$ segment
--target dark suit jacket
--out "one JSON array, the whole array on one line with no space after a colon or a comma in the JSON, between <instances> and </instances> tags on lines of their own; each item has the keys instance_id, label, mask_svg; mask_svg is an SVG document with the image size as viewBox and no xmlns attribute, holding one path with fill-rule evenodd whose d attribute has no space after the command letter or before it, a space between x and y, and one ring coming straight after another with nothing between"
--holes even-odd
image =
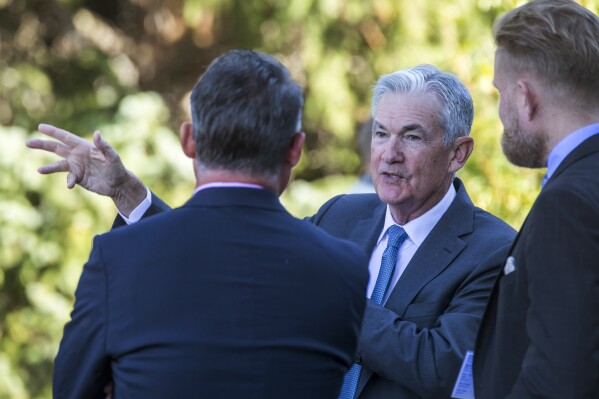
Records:
<instances>
[{"instance_id":1,"label":"dark suit jacket","mask_svg":"<svg viewBox=\"0 0 599 399\"><path fill-rule=\"evenodd\" d=\"M473 205L461 181L454 179L457 195L449 208L414 255L384 306L368 301L358 348L357 360L363 367L358 389L358 398L448 398L451 392L465 352L473 349L478 326L494 280L515 235L515 231L499 219ZM383 228L386 206L375 194L340 195L326 203L311 220L316 224L333 235L355 241L370 255Z\"/></svg>"},{"instance_id":2,"label":"dark suit jacket","mask_svg":"<svg viewBox=\"0 0 599 399\"><path fill-rule=\"evenodd\" d=\"M495 285L476 345L474 364L474 378L477 398L599 398L599 135L588 139L567 156L543 189L534 204L510 252L516 270L506 275L502 271Z\"/></svg>"},{"instance_id":3,"label":"dark suit jacket","mask_svg":"<svg viewBox=\"0 0 599 399\"><path fill-rule=\"evenodd\" d=\"M366 255L353 244L334 238L317 228L288 214L272 191L241 188L212 188L201 191L182 207L96 237L89 260L85 266L77 290L72 319L67 325L54 366L54 398L101 398L104 385L111 377L114 381L114 398L336 398L344 373L352 362L365 303L364 295L368 278Z\"/></svg>"}]
</instances>

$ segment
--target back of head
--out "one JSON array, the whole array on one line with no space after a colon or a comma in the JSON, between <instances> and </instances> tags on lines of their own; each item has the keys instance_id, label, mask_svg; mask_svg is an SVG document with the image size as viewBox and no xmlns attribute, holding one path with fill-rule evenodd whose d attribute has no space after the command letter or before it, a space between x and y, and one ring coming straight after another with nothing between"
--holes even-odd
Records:
<instances>
[{"instance_id":1,"label":"back of head","mask_svg":"<svg viewBox=\"0 0 599 399\"><path fill-rule=\"evenodd\" d=\"M214 60L195 86L191 95L191 108L197 156L200 168L218 169L258 176L275 176L280 169L286 151L291 145L295 134L301 130L301 112L303 101L301 90L292 79L287 69L275 59L265 54L247 50L232 50Z\"/></svg>"},{"instance_id":2,"label":"back of head","mask_svg":"<svg viewBox=\"0 0 599 399\"><path fill-rule=\"evenodd\" d=\"M436 66L423 64L382 76L376 82L373 90L372 107L372 115L376 118L376 109L381 98L386 94L431 94L436 96L442 104L442 113L439 117L439 123L444 129L445 134L444 139L445 145L451 145L458 137L470 135L474 112L472 98L469 92L462 82L453 74L441 71Z\"/></svg>"},{"instance_id":3,"label":"back of head","mask_svg":"<svg viewBox=\"0 0 599 399\"><path fill-rule=\"evenodd\" d=\"M565 94L580 99L579 104L591 104L594 108L599 102L599 18L587 9L573 1L567 0L536 0L525 4L507 13L498 19L494 27L494 36L499 51L503 51L508 55L509 63L506 69L531 73L549 86L565 90Z\"/></svg>"}]
</instances>

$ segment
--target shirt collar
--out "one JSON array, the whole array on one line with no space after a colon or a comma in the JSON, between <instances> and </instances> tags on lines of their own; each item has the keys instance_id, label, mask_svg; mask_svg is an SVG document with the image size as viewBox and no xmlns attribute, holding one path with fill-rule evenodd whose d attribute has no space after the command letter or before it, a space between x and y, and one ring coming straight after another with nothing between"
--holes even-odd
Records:
<instances>
[{"instance_id":1,"label":"shirt collar","mask_svg":"<svg viewBox=\"0 0 599 399\"><path fill-rule=\"evenodd\" d=\"M581 128L571 133L562 139L551 151L548 158L546 175L544 181L547 181L554 173L565 158L577 147L584 141L595 134L599 134L599 123L595 123Z\"/></svg>"},{"instance_id":2,"label":"shirt collar","mask_svg":"<svg viewBox=\"0 0 599 399\"><path fill-rule=\"evenodd\" d=\"M419 247L452 203L457 194L454 186L452 183L449 189L442 199L432 208L420 216L402 226L411 241L418 247ZM392 217L389 205L387 205L384 226L377 242L377 246L385 236L389 227L394 224L396 224Z\"/></svg>"},{"instance_id":3,"label":"shirt collar","mask_svg":"<svg viewBox=\"0 0 599 399\"><path fill-rule=\"evenodd\" d=\"M204 184L197 187L194 191L193 196L197 193L202 190L210 188L232 188L230 187L239 188L245 188L260 189L265 188L259 185L239 182L212 182L210 183Z\"/></svg>"}]
</instances>

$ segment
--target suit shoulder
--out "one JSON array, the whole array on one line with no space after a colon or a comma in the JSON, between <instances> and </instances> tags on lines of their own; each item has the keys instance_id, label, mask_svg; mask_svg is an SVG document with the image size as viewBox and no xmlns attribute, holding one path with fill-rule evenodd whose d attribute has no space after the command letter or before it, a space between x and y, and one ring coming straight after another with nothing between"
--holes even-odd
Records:
<instances>
[{"instance_id":1,"label":"suit shoulder","mask_svg":"<svg viewBox=\"0 0 599 399\"><path fill-rule=\"evenodd\" d=\"M526 224L528 228L542 229L548 226L554 226L551 228L562 228L581 229L588 228L595 231L599 222L599 176L585 180L562 174L556 181L551 181L541 192L535 201L529 213Z\"/></svg>"},{"instance_id":2,"label":"suit shoulder","mask_svg":"<svg viewBox=\"0 0 599 399\"><path fill-rule=\"evenodd\" d=\"M331 234L314 223L310 223L310 220L304 220L293 218L298 225L296 228L299 236L301 236L303 241L312 240L323 243L329 246L338 247L342 248L346 250L363 252L357 244Z\"/></svg>"},{"instance_id":3,"label":"suit shoulder","mask_svg":"<svg viewBox=\"0 0 599 399\"><path fill-rule=\"evenodd\" d=\"M149 217L144 217L135 223L115 228L98 236L98 240L109 242L133 240L140 240L147 236L155 235L157 231L168 231L170 224L177 226L181 218L185 218L184 212L182 212L183 208L177 208L163 212L153 214Z\"/></svg>"},{"instance_id":4,"label":"suit shoulder","mask_svg":"<svg viewBox=\"0 0 599 399\"><path fill-rule=\"evenodd\" d=\"M517 232L514 228L498 217L480 208L475 207L474 220L474 234L484 234L497 240L509 242L513 241L516 236Z\"/></svg>"},{"instance_id":5,"label":"suit shoulder","mask_svg":"<svg viewBox=\"0 0 599 399\"><path fill-rule=\"evenodd\" d=\"M384 205L376 194L366 193L362 194L344 194L333 197L320 207L316 214L308 219L317 224L325 218L353 217L370 214L375 208Z\"/></svg>"},{"instance_id":6,"label":"suit shoulder","mask_svg":"<svg viewBox=\"0 0 599 399\"><path fill-rule=\"evenodd\" d=\"M295 228L298 236L302 237L302 242L306 245L315 245L322 248L326 252L340 256L344 258L355 259L357 258L358 263L362 261L362 258L366 256L362 248L361 248L356 244L348 240L335 236L317 225L306 220L294 219L298 225Z\"/></svg>"},{"instance_id":7,"label":"suit shoulder","mask_svg":"<svg viewBox=\"0 0 599 399\"><path fill-rule=\"evenodd\" d=\"M366 208L373 208L378 206L382 204L382 202L376 193L361 193L359 194L344 194L337 196L333 198L335 207L342 207L347 210L361 209Z\"/></svg>"},{"instance_id":8,"label":"suit shoulder","mask_svg":"<svg viewBox=\"0 0 599 399\"><path fill-rule=\"evenodd\" d=\"M550 180L534 202L553 201L578 201L586 203L592 207L597 207L599 203L599 176L595 169L575 167L571 166L554 180Z\"/></svg>"}]
</instances>

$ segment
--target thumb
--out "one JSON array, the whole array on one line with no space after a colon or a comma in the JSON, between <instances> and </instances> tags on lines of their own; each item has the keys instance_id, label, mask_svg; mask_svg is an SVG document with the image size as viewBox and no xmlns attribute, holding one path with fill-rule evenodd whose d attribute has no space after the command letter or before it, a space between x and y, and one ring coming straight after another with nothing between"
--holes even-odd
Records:
<instances>
[{"instance_id":1,"label":"thumb","mask_svg":"<svg viewBox=\"0 0 599 399\"><path fill-rule=\"evenodd\" d=\"M75 186L77 182L77 178L75 174L73 172L69 172L67 176L67 188L71 189Z\"/></svg>"},{"instance_id":2,"label":"thumb","mask_svg":"<svg viewBox=\"0 0 599 399\"><path fill-rule=\"evenodd\" d=\"M107 160L112 161L117 158L118 158L118 154L114 148L106 141L102 138L99 130L96 130L93 135L93 141L96 147L104 156Z\"/></svg>"}]
</instances>

